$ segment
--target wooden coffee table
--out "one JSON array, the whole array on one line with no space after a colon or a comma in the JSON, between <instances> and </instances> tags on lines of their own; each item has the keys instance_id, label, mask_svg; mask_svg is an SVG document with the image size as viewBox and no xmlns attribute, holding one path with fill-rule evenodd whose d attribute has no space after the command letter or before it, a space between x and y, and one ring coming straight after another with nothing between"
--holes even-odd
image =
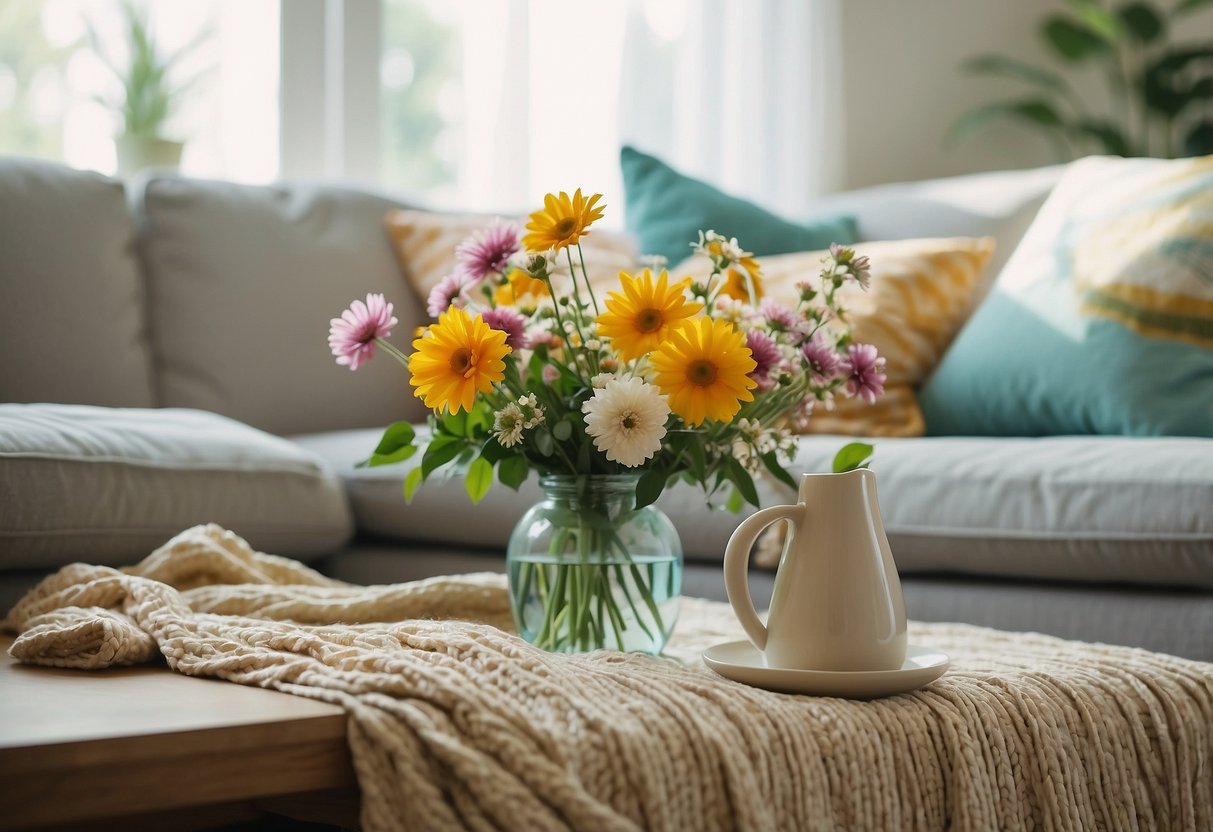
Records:
<instances>
[{"instance_id":1,"label":"wooden coffee table","mask_svg":"<svg viewBox=\"0 0 1213 832\"><path fill-rule=\"evenodd\" d=\"M346 716L342 708L278 692L177 674L164 666L88 671L22 666L6 654L12 638L0 635L0 778L5 796L0 829L54 827L123 828L195 828L244 821L268 812L350 828L357 827L358 792L346 742Z\"/></svg>"}]
</instances>

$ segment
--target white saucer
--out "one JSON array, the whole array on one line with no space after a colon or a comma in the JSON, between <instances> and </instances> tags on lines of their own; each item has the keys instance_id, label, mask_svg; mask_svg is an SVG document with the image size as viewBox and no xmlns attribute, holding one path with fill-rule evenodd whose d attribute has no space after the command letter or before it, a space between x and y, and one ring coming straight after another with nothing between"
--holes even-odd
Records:
<instances>
[{"instance_id":1,"label":"white saucer","mask_svg":"<svg viewBox=\"0 0 1213 832\"><path fill-rule=\"evenodd\" d=\"M888 671L839 672L773 668L766 666L764 656L748 641L734 641L713 646L704 651L703 660L707 666L724 677L753 686L775 691L847 698L868 699L908 692L926 685L942 676L949 666L949 657L937 649L912 645L908 647L906 661L900 669Z\"/></svg>"}]
</instances>

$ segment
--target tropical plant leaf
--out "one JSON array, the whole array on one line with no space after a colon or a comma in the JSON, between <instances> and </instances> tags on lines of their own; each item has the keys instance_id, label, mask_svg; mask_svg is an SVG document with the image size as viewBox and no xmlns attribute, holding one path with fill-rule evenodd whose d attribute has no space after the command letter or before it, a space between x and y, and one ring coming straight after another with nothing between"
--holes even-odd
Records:
<instances>
[{"instance_id":1,"label":"tropical plant leaf","mask_svg":"<svg viewBox=\"0 0 1213 832\"><path fill-rule=\"evenodd\" d=\"M1209 97L1202 82L1203 78L1194 82L1189 80L1190 65L1204 61L1213 63L1213 47L1198 47L1170 51L1148 64L1142 74L1140 84L1144 102L1148 108L1169 118L1173 118L1185 110L1191 103L1204 100Z\"/></svg>"},{"instance_id":2,"label":"tropical plant leaf","mask_svg":"<svg viewBox=\"0 0 1213 832\"><path fill-rule=\"evenodd\" d=\"M1165 21L1150 4L1140 2L1131 2L1119 8L1118 15L1126 31L1132 35L1134 39L1144 44L1152 43L1162 35L1166 26Z\"/></svg>"},{"instance_id":3,"label":"tropical plant leaf","mask_svg":"<svg viewBox=\"0 0 1213 832\"><path fill-rule=\"evenodd\" d=\"M1184 139L1184 153L1188 156L1200 156L1213 154L1213 121L1207 120L1202 120L1192 127Z\"/></svg>"},{"instance_id":4,"label":"tropical plant leaf","mask_svg":"<svg viewBox=\"0 0 1213 832\"><path fill-rule=\"evenodd\" d=\"M1077 5L1075 13L1088 29L1109 44L1116 44L1124 35L1124 28L1118 16L1110 12L1093 2L1086 2Z\"/></svg>"},{"instance_id":5,"label":"tropical plant leaf","mask_svg":"<svg viewBox=\"0 0 1213 832\"><path fill-rule=\"evenodd\" d=\"M1182 0L1175 8L1172 12L1172 16L1176 16L1194 11L1208 5L1213 4L1213 0Z\"/></svg>"},{"instance_id":6,"label":"tropical plant leaf","mask_svg":"<svg viewBox=\"0 0 1213 832\"><path fill-rule=\"evenodd\" d=\"M1076 62L1103 55L1109 51L1109 42L1086 26L1064 16L1055 15L1047 18L1042 28L1042 34L1045 40L1060 57L1072 62Z\"/></svg>"},{"instance_id":7,"label":"tropical plant leaf","mask_svg":"<svg viewBox=\"0 0 1213 832\"><path fill-rule=\"evenodd\" d=\"M1033 66L1017 59L997 54L985 54L969 59L962 64L962 69L970 74L1013 78L1049 91L1064 92L1070 88L1060 74Z\"/></svg>"},{"instance_id":8,"label":"tropical plant leaf","mask_svg":"<svg viewBox=\"0 0 1213 832\"><path fill-rule=\"evenodd\" d=\"M466 491L474 504L479 502L490 490L493 480L493 465L482 457L477 457L469 466L464 478Z\"/></svg>"},{"instance_id":9,"label":"tropical plant leaf","mask_svg":"<svg viewBox=\"0 0 1213 832\"><path fill-rule=\"evenodd\" d=\"M1056 128L1063 125L1062 119L1053 105L1043 99L1032 99L1017 101L995 102L972 110L961 116L952 128L952 136L957 139L965 138L993 121L1008 118L1047 128Z\"/></svg>"},{"instance_id":10,"label":"tropical plant leaf","mask_svg":"<svg viewBox=\"0 0 1213 832\"><path fill-rule=\"evenodd\" d=\"M1076 135L1094 139L1099 142L1102 152L1107 154L1127 157L1136 155L1129 141L1120 129L1110 122L1093 119L1089 119L1076 124L1072 129Z\"/></svg>"},{"instance_id":11,"label":"tropical plant leaf","mask_svg":"<svg viewBox=\"0 0 1213 832\"><path fill-rule=\"evenodd\" d=\"M873 453L874 449L872 445L860 442L853 442L844 446L838 451L833 460L832 469L834 473L842 473L867 466Z\"/></svg>"}]
</instances>

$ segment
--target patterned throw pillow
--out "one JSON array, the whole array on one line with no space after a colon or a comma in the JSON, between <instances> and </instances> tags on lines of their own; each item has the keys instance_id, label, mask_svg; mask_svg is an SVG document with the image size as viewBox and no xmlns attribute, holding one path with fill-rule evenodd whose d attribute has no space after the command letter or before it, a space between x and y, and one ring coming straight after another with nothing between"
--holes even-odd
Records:
<instances>
[{"instance_id":1,"label":"patterned throw pillow","mask_svg":"<svg viewBox=\"0 0 1213 832\"><path fill-rule=\"evenodd\" d=\"M924 421L915 396L916 387L932 371L970 311L975 289L996 242L989 237L908 240L857 244L856 252L871 259L871 282L866 292L852 282L841 289L856 341L873 344L887 361L885 394L873 405L839 396L834 410L818 409L810 421L808 432L868 436L918 436L924 433ZM810 278L815 284L826 251L815 251L758 258L765 296L789 304L797 302L796 282ZM705 257L689 259L674 269L671 276L705 279L711 268Z\"/></svg>"},{"instance_id":2,"label":"patterned throw pillow","mask_svg":"<svg viewBox=\"0 0 1213 832\"><path fill-rule=\"evenodd\" d=\"M1071 164L1003 271L991 295L966 326L920 396L931 434L1012 435L1120 434L1213 436L1213 157L1173 160L1092 157Z\"/></svg>"},{"instance_id":3,"label":"patterned throw pillow","mask_svg":"<svg viewBox=\"0 0 1213 832\"><path fill-rule=\"evenodd\" d=\"M424 302L433 288L455 268L455 248L470 235L486 227L492 218L484 215L455 214L408 210L393 210L386 217L385 224L403 274ZM634 243L625 235L594 229L580 242L590 277L594 284L614 286L619 271L634 271L637 267L637 255ZM516 219L520 227L526 222Z\"/></svg>"}]
</instances>

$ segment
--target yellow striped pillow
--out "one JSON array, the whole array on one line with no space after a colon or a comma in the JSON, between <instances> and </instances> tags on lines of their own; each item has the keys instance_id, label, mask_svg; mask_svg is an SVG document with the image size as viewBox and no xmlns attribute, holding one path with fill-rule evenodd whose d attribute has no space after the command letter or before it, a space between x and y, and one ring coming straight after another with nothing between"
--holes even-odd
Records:
<instances>
[{"instance_id":1,"label":"yellow striped pillow","mask_svg":"<svg viewBox=\"0 0 1213 832\"><path fill-rule=\"evenodd\" d=\"M402 273L424 301L435 286L456 267L455 248L468 236L486 226L492 218L484 215L442 213L401 209L390 211L384 221ZM638 258L634 243L625 235L594 229L581 241L589 276L594 283L617 282L618 271L634 271ZM521 227L525 220L515 220Z\"/></svg>"},{"instance_id":2,"label":"yellow striped pillow","mask_svg":"<svg viewBox=\"0 0 1213 832\"><path fill-rule=\"evenodd\" d=\"M974 291L996 244L992 237L905 240L856 244L855 250L871 259L871 283L866 292L851 282L840 291L857 341L874 345L887 362L885 393L871 406L861 400L839 397L833 410L818 409L810 421L808 432L868 436L919 436L925 432L924 420L914 392L934 368L975 304ZM764 295L791 305L797 302L796 283L809 278L816 284L825 250L757 258L762 270ZM705 258L692 258L673 270L675 275L704 279L711 270Z\"/></svg>"}]
</instances>

